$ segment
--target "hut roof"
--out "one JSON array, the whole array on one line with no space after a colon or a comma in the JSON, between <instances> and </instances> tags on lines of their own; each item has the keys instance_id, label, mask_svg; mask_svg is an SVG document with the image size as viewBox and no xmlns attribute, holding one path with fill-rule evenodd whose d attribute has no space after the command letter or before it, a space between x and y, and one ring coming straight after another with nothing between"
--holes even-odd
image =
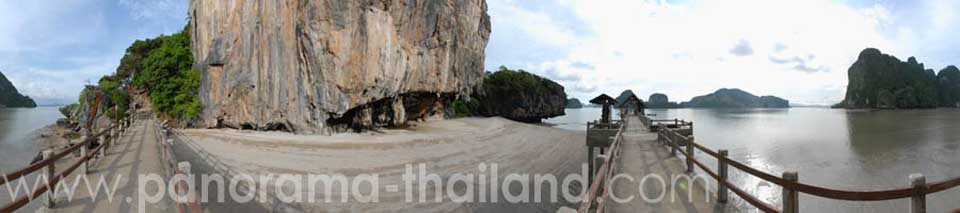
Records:
<instances>
[{"instance_id":1,"label":"hut roof","mask_svg":"<svg viewBox=\"0 0 960 213\"><path fill-rule=\"evenodd\" d=\"M646 108L646 104L635 95L630 95L621 103L619 103L618 107L624 107L629 105L627 104L631 104L635 106L639 106L641 108Z\"/></svg>"},{"instance_id":2,"label":"hut roof","mask_svg":"<svg viewBox=\"0 0 960 213\"><path fill-rule=\"evenodd\" d=\"M600 105L609 104L617 104L617 101L613 98L605 94L602 94L594 98L589 101L591 103Z\"/></svg>"}]
</instances>

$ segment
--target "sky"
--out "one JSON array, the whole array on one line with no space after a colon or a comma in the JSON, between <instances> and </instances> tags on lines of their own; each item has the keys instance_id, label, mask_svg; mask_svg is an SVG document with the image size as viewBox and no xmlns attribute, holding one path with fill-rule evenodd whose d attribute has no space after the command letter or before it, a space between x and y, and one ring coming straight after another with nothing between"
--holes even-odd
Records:
<instances>
[{"instance_id":1,"label":"sky","mask_svg":"<svg viewBox=\"0 0 960 213\"><path fill-rule=\"evenodd\" d=\"M960 43L960 14L960 1L938 0L912 1L839 1L817 0L788 1L766 0L688 0L680 1L604 0L487 0L488 12L492 19L492 32L486 51L485 70L495 70L502 65L514 69L522 69L551 79L563 85L568 96L585 100L602 93L616 95L629 88L643 99L653 92L666 93L672 101L682 101L723 88L740 88L758 95L774 95L804 104L833 104L843 99L847 80L847 70L863 48L873 47L904 60L912 55L929 68L939 71L947 65L960 63ZM0 69L23 93L32 97L40 104L61 104L74 102L82 85L114 72L125 50L133 41L178 32L187 22L187 0L0 0Z\"/></svg>"},{"instance_id":2,"label":"sky","mask_svg":"<svg viewBox=\"0 0 960 213\"><path fill-rule=\"evenodd\" d=\"M187 22L187 5L186 0L0 0L0 72L7 76L20 92L33 98L40 105L58 105L76 102L81 87L88 82L96 83L101 76L112 74L116 69L127 47L138 39L152 38L162 34L172 34L183 29Z\"/></svg>"},{"instance_id":3,"label":"sky","mask_svg":"<svg viewBox=\"0 0 960 213\"><path fill-rule=\"evenodd\" d=\"M488 70L494 70L501 65L521 69L553 79L563 85L568 95L583 100L604 93L615 95L628 88L644 99L656 92L667 94L672 101L686 101L693 97L711 93L720 88L739 88L758 95L774 95L803 104L834 104L844 99L847 81L847 70L864 48L873 47L904 60L913 55L928 68L938 71L948 65L960 63L960 17L960 1L838 1L816 0L788 1L764 0L646 1L628 0L488 0L489 13L492 18L492 32L485 63Z\"/></svg>"}]
</instances>

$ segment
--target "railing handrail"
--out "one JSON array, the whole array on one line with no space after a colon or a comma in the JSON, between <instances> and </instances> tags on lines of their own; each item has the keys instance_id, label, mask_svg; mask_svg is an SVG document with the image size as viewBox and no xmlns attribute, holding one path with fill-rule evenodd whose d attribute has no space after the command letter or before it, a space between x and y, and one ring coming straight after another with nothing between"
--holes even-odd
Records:
<instances>
[{"instance_id":1,"label":"railing handrail","mask_svg":"<svg viewBox=\"0 0 960 213\"><path fill-rule=\"evenodd\" d=\"M609 155L604 160L596 173L597 175L593 181L589 186L587 194L577 211L583 213L588 211L593 207L593 203L596 202L598 197L602 200L605 200L608 194L606 184L607 180L613 173L615 160L619 155L622 143L623 133L627 125L620 125L612 143L611 143ZM604 206L605 206L604 202L600 202L597 206L598 210L597 212L603 212Z\"/></svg>"},{"instance_id":2,"label":"railing handrail","mask_svg":"<svg viewBox=\"0 0 960 213\"><path fill-rule=\"evenodd\" d=\"M785 189L829 199L853 201L880 201L910 198L919 195L925 195L939 192L959 186L960 186L960 177L953 178L936 182L926 183L920 187L909 187L884 190L870 191L839 190L791 181L782 178L756 169L726 157L722 156L717 152L697 143L689 137L680 134L673 129L665 128L658 128L659 134L669 134L673 137L660 137L669 141L668 146L676 146L674 139L676 137L686 142L688 146L692 146L698 150L715 158L719 161L723 161L729 165L753 176L777 185ZM740 197L755 207L765 212L780 212L768 204L746 193L741 189L727 180L722 183ZM692 162L702 169L716 180L719 181L719 175L710 169L694 157L690 157L690 154L682 150L677 150Z\"/></svg>"},{"instance_id":3,"label":"railing handrail","mask_svg":"<svg viewBox=\"0 0 960 213\"><path fill-rule=\"evenodd\" d=\"M0 186L1 186L11 181L14 181L20 178L36 171L47 166L52 163L75 151L83 146L86 146L94 141L97 141L97 138L105 134L114 129L117 126L115 125L103 130L99 133L89 137L79 143L72 145L66 149L54 154L51 158L43 159L18 170L7 174L2 178L0 178Z\"/></svg>"},{"instance_id":4,"label":"railing handrail","mask_svg":"<svg viewBox=\"0 0 960 213\"><path fill-rule=\"evenodd\" d=\"M62 179L72 174L75 170L83 165L102 152L106 144L101 144L77 161L72 164L65 170L56 174L51 173L54 177L46 177L47 182L26 195L18 198L12 202L5 205L0 208L0 212L12 212L22 207L57 185ZM56 164L56 161L77 150L92 143L105 134L111 133L119 126L115 124L90 137L59 152L53 154L49 157L31 164L14 172L9 173L0 180L0 186L12 181L16 180L43 168Z\"/></svg>"}]
</instances>

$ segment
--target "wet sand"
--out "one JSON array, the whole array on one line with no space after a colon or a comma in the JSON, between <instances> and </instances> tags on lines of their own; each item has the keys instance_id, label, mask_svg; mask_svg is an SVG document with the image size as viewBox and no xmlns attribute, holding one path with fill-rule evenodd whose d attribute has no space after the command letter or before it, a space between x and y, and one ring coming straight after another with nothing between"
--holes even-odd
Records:
<instances>
[{"instance_id":1,"label":"wet sand","mask_svg":"<svg viewBox=\"0 0 960 213\"><path fill-rule=\"evenodd\" d=\"M573 131L516 122L501 118L464 118L418 123L407 129L385 130L380 133L345 133L328 136L295 135L287 133L197 129L179 130L177 134L178 145L176 153L179 158L207 165L194 165L195 172L224 174L229 177L241 174L256 175L275 174L342 174L350 178L360 174L379 174L379 203L361 203L350 197L348 202L340 203L339 193L332 193L333 203L325 203L321 198L325 198L324 190L317 189L317 202L303 202L285 203L278 200L272 189L267 202L239 209L235 203L218 204L214 202L204 205L212 210L249 211L311 212L334 210L367 211L398 211L485 212L519 211L530 212L554 212L563 206L575 208L579 202L565 200L561 194L556 202L550 202L551 195L561 191L543 190L542 200L537 203L531 195L529 202L507 203L503 195L498 196L497 202L478 202L481 184L472 180L455 185L453 191L463 195L467 189L466 183L474 186L474 202L454 203L444 186L443 201L434 203L433 184L427 184L427 198L430 202L420 203L419 188L405 189L402 176L408 165L412 165L415 173L419 172L419 164L424 164L427 173L439 174L445 186L453 173L490 175L491 165L496 164L500 181L509 173L528 174L531 193L535 174L553 174L561 181L568 174L580 173L581 166L587 161L584 143L585 131ZM269 180L266 185L271 188L281 185L291 193L293 183L278 184ZM582 185L575 181L568 188L575 194L580 192ZM520 193L520 183L509 186L511 192ZM412 191L412 203L405 200L406 191ZM481 173L481 163L488 169ZM401 186L398 191L389 186ZM360 191L371 192L369 188Z\"/></svg>"}]
</instances>

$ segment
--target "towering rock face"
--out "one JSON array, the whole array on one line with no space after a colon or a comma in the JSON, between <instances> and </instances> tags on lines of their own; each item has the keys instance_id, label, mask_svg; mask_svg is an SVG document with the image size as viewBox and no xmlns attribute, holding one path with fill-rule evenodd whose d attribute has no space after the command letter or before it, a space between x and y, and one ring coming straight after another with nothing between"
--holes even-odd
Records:
<instances>
[{"instance_id":1,"label":"towering rock face","mask_svg":"<svg viewBox=\"0 0 960 213\"><path fill-rule=\"evenodd\" d=\"M200 95L205 106L201 121L207 127L224 126L259 129L285 129L302 133L317 133L329 127L361 127L399 125L405 121L443 113L444 105L457 96L471 93L483 78L484 51L490 32L490 21L485 0L440 1L362 0L350 1L332 0L225 1L212 0L190 0L193 52L202 76Z\"/></svg>"},{"instance_id":2,"label":"towering rock face","mask_svg":"<svg viewBox=\"0 0 960 213\"><path fill-rule=\"evenodd\" d=\"M932 69L927 69L912 56L905 62L901 61L895 57L885 54L874 48L867 48L860 53L856 62L854 62L848 70L848 85L845 100L838 106L849 108L931 108L939 106L951 106L956 104L948 95L958 91L949 89L953 78L949 76L956 68L947 68L942 71L940 76L936 75Z\"/></svg>"},{"instance_id":3,"label":"towering rock face","mask_svg":"<svg viewBox=\"0 0 960 213\"><path fill-rule=\"evenodd\" d=\"M938 78L940 91L941 101L941 106L950 107L960 107L960 70L955 66L951 65L941 70L938 74Z\"/></svg>"}]
</instances>

